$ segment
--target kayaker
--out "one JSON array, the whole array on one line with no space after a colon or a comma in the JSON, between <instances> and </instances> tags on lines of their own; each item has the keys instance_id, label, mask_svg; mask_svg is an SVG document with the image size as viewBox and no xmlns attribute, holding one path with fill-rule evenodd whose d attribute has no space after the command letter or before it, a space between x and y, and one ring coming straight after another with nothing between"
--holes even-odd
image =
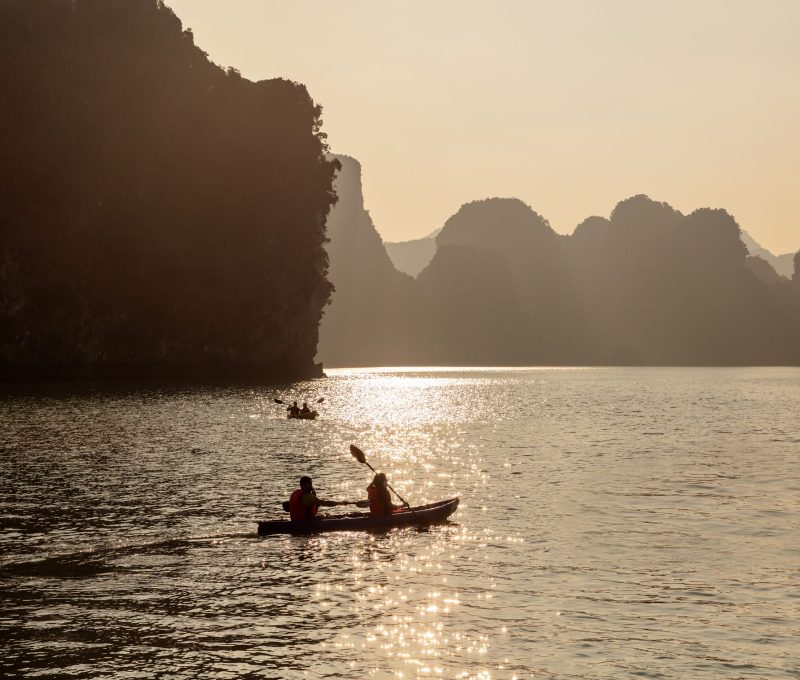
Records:
<instances>
[{"instance_id":1,"label":"kayaker","mask_svg":"<svg viewBox=\"0 0 800 680\"><path fill-rule=\"evenodd\" d=\"M303 402L303 405L301 411L300 409L300 414L304 414L309 413L311 409L309 407L307 403L308 402Z\"/></svg>"},{"instance_id":2,"label":"kayaker","mask_svg":"<svg viewBox=\"0 0 800 680\"><path fill-rule=\"evenodd\" d=\"M300 409L297 404L297 401L294 401L292 405L288 407L289 415L294 416L295 416L299 415L301 410Z\"/></svg>"},{"instance_id":3,"label":"kayaker","mask_svg":"<svg viewBox=\"0 0 800 680\"><path fill-rule=\"evenodd\" d=\"M393 514L394 510L404 506L396 506L392 503L390 493L388 487L388 480L384 473L380 472L376 474L371 483L367 488L370 512L371 515L388 515Z\"/></svg>"},{"instance_id":4,"label":"kayaker","mask_svg":"<svg viewBox=\"0 0 800 680\"><path fill-rule=\"evenodd\" d=\"M339 501L323 500L318 498L312 484L312 479L308 476L302 476L300 479L300 488L296 489L291 495L289 502L289 506L290 518L292 521L313 519L317 514L319 506L328 507L347 505L352 503L349 501Z\"/></svg>"}]
</instances>

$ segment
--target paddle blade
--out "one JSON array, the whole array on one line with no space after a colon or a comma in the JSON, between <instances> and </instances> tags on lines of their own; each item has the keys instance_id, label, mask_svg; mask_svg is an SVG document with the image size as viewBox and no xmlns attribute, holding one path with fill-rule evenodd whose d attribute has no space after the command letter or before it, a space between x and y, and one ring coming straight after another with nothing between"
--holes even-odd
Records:
<instances>
[{"instance_id":1,"label":"paddle blade","mask_svg":"<svg viewBox=\"0 0 800 680\"><path fill-rule=\"evenodd\" d=\"M284 403L281 399L275 398L274 397L274 402L280 404L284 404Z\"/></svg>"},{"instance_id":2,"label":"paddle blade","mask_svg":"<svg viewBox=\"0 0 800 680\"><path fill-rule=\"evenodd\" d=\"M352 456L360 463L366 463L366 457L363 451L353 444L351 444L349 448Z\"/></svg>"},{"instance_id":3,"label":"paddle blade","mask_svg":"<svg viewBox=\"0 0 800 680\"><path fill-rule=\"evenodd\" d=\"M318 403L318 404L323 402L325 398L323 397L321 397L315 402Z\"/></svg>"}]
</instances>

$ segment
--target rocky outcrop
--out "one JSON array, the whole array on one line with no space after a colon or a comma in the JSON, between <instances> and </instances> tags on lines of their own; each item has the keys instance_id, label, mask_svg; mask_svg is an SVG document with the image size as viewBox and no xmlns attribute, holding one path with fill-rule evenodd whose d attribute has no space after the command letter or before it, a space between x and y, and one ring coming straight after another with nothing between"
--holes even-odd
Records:
<instances>
[{"instance_id":1,"label":"rocky outcrop","mask_svg":"<svg viewBox=\"0 0 800 680\"><path fill-rule=\"evenodd\" d=\"M788 279L792 278L794 253L787 253L777 256L762 246L751 237L744 229L741 233L741 238L751 256L759 257L764 260L781 276Z\"/></svg>"},{"instance_id":2,"label":"rocky outcrop","mask_svg":"<svg viewBox=\"0 0 800 680\"><path fill-rule=\"evenodd\" d=\"M795 283L776 275L768 263L748 256L735 219L723 210L699 209L688 215L640 194L620 202L608 218L589 217L569 236L556 235L545 219L517 199L492 198L465 204L443 225L432 262L413 281L390 269L373 225L364 211L359 190L346 236L337 222L331 232L332 261L344 263L359 283L348 281L343 270L334 279L348 282L333 305L351 306L350 295L357 295L359 316L352 328L391 332L381 342L380 360L358 352L355 335L350 344L348 364L599 364L698 365L800 364L800 309ZM371 312L364 303L365 290L380 290L393 314L376 304ZM359 245L342 247L358 234Z\"/></svg>"},{"instance_id":3,"label":"rocky outcrop","mask_svg":"<svg viewBox=\"0 0 800 680\"><path fill-rule=\"evenodd\" d=\"M418 289L412 277L395 270L368 212L364 207L360 164L351 157L340 155L335 157L342 166L334 179L338 202L329 215L327 226L330 279L334 287L330 305L326 310L321 324L318 357L326 366L353 366L413 363L420 350L418 335L422 331Z\"/></svg>"},{"instance_id":4,"label":"rocky outcrop","mask_svg":"<svg viewBox=\"0 0 800 680\"><path fill-rule=\"evenodd\" d=\"M436 236L440 230L438 230L432 234L422 238L399 242L384 242L384 246L396 269L415 277L431 262L436 251Z\"/></svg>"},{"instance_id":5,"label":"rocky outcrop","mask_svg":"<svg viewBox=\"0 0 800 680\"><path fill-rule=\"evenodd\" d=\"M0 120L0 377L104 377L245 378L264 381L321 374L314 361L319 319L330 292L324 246L325 217L335 197L331 187L336 164L326 158L319 108L300 84L278 79L255 83L211 63L169 8L155 0L7 0L0 4L0 79L4 90Z\"/></svg>"}]
</instances>

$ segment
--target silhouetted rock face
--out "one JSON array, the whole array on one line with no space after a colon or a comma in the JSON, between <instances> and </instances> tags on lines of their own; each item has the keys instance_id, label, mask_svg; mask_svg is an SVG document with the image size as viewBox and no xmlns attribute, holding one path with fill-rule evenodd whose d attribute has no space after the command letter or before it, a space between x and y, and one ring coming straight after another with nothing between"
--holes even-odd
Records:
<instances>
[{"instance_id":1,"label":"silhouetted rock face","mask_svg":"<svg viewBox=\"0 0 800 680\"><path fill-rule=\"evenodd\" d=\"M431 262L436 250L436 241L434 235L423 238L400 242L384 242L384 246L396 269L415 277Z\"/></svg>"},{"instance_id":2,"label":"silhouetted rock face","mask_svg":"<svg viewBox=\"0 0 800 680\"><path fill-rule=\"evenodd\" d=\"M595 216L590 216L578 225L575 229L572 236L573 240L579 240L585 243L600 246L607 243L611 234L611 222L606 218Z\"/></svg>"},{"instance_id":3,"label":"silhouetted rock face","mask_svg":"<svg viewBox=\"0 0 800 680\"><path fill-rule=\"evenodd\" d=\"M397 280L395 269L368 212L364 207L360 165L357 160L345 155L333 156L342 165L334 180L334 189L338 197L338 202L330 212L327 222L327 237L331 240L327 248L330 260L330 277L334 286L348 286L354 283L362 283L365 274L378 280Z\"/></svg>"},{"instance_id":4,"label":"silhouetted rock face","mask_svg":"<svg viewBox=\"0 0 800 680\"><path fill-rule=\"evenodd\" d=\"M771 303L772 292L755 278L746 264L746 250L739 237L739 228L734 219L723 210L701 209L685 216L662 203L638 196L618 204L607 223L600 218L591 218L578 227L570 241L569 258L591 333L593 353L601 363L616 363L619 357L635 357L644 364L688 364L794 363L800 358L792 340L799 337L790 307Z\"/></svg>"},{"instance_id":5,"label":"silhouetted rock face","mask_svg":"<svg viewBox=\"0 0 800 680\"><path fill-rule=\"evenodd\" d=\"M614 233L623 237L638 237L644 240L650 240L654 237L667 234L682 221L683 215L666 203L654 201L647 196L640 194L619 202L611 213L610 220Z\"/></svg>"},{"instance_id":6,"label":"silhouetted rock face","mask_svg":"<svg viewBox=\"0 0 800 680\"><path fill-rule=\"evenodd\" d=\"M466 204L446 222L436 241L440 248L449 244L498 252L507 264L513 285L512 289L519 303L522 316L519 323L521 330L516 355L535 357L538 363L560 363L572 361L575 356L584 354L588 345L588 330L585 326L580 301L576 294L573 276L565 258L568 239L555 233L546 220L517 198L491 198Z\"/></svg>"},{"instance_id":7,"label":"silhouetted rock face","mask_svg":"<svg viewBox=\"0 0 800 680\"><path fill-rule=\"evenodd\" d=\"M210 62L171 10L155 0L4 0L0 5L0 80L2 88L0 155L0 374L6 377L139 375L265 379L320 374L314 363L319 318L330 292L324 243L325 217L334 198L331 188L335 164L325 158L324 137L319 134L320 111L300 84L279 80L253 83Z\"/></svg>"},{"instance_id":8,"label":"silhouetted rock face","mask_svg":"<svg viewBox=\"0 0 800 680\"><path fill-rule=\"evenodd\" d=\"M578 226L571 237L558 236L541 216L516 199L489 199L466 204L447 221L437 239L437 254L415 282L407 278L400 294L387 292L392 286L367 282L397 280L388 268L371 220L358 230L355 216L349 225L371 244L371 260L384 276L362 277L362 287L380 290L398 313L388 315L376 304L371 312L361 301L357 328L391 329L391 344L384 338L380 364L610 364L683 365L800 364L800 272L792 282L776 276L767 263L748 258L737 223L725 210L699 209L686 216L667 205L641 195L619 202L609 218L590 217ZM349 267L368 269L368 263L351 257ZM338 240L335 229L331 231L333 255ZM356 360L358 350L352 350L351 363L370 363ZM350 293L339 291L344 306Z\"/></svg>"},{"instance_id":9,"label":"silhouetted rock face","mask_svg":"<svg viewBox=\"0 0 800 680\"><path fill-rule=\"evenodd\" d=\"M514 284L504 257L493 251L446 244L439 247L431 263L420 273L417 282L427 303L428 317L424 324L428 331L424 354L429 363L474 365L517 364L524 360L528 354L524 317L520 309Z\"/></svg>"},{"instance_id":10,"label":"silhouetted rock face","mask_svg":"<svg viewBox=\"0 0 800 680\"><path fill-rule=\"evenodd\" d=\"M758 280L767 285L780 285L782 278L768 261L758 256L748 256L746 259L746 264L749 270L755 275Z\"/></svg>"},{"instance_id":11,"label":"silhouetted rock face","mask_svg":"<svg viewBox=\"0 0 800 680\"><path fill-rule=\"evenodd\" d=\"M339 200L329 215L327 225L329 244L330 270L329 277L334 286L331 304L325 312L320 330L319 359L329 366L353 366L414 363L419 354L419 343L416 339L422 314L417 297L417 290L411 277L395 270L368 212L364 209L360 165L356 160L346 156L336 156L342 166L334 182Z\"/></svg>"},{"instance_id":12,"label":"silhouetted rock face","mask_svg":"<svg viewBox=\"0 0 800 680\"><path fill-rule=\"evenodd\" d=\"M490 198L465 204L452 216L446 222L436 239L439 246L450 244L476 248L484 248L488 246L499 251L510 252L523 241L549 248L560 238L552 229L547 221L517 198Z\"/></svg>"},{"instance_id":13,"label":"silhouetted rock face","mask_svg":"<svg viewBox=\"0 0 800 680\"><path fill-rule=\"evenodd\" d=\"M792 290L798 301L798 305L800 306L800 250L795 255L793 260L794 272L791 281ZM800 311L798 313L800 316Z\"/></svg>"},{"instance_id":14,"label":"silhouetted rock face","mask_svg":"<svg viewBox=\"0 0 800 680\"><path fill-rule=\"evenodd\" d=\"M760 257L770 264L775 271L781 276L787 279L791 279L793 271L793 263L794 253L788 253L776 256L756 242L747 232L741 231L741 238L747 249L750 255Z\"/></svg>"},{"instance_id":15,"label":"silhouetted rock face","mask_svg":"<svg viewBox=\"0 0 800 680\"><path fill-rule=\"evenodd\" d=\"M447 220L437 239L437 247L450 244L464 247L491 250L501 254L507 262L513 280L523 298L531 295L539 302L546 300L550 292L545 293L541 288L541 284L555 282L563 273L563 256L561 249L563 238L554 232L547 221L518 199L500 198L491 198L466 204Z\"/></svg>"}]
</instances>

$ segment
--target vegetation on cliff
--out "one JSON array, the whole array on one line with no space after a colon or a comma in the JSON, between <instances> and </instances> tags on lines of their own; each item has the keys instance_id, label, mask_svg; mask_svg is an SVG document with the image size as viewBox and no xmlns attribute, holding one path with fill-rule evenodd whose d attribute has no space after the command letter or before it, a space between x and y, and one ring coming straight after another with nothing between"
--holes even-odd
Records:
<instances>
[{"instance_id":1,"label":"vegetation on cliff","mask_svg":"<svg viewBox=\"0 0 800 680\"><path fill-rule=\"evenodd\" d=\"M321 111L301 84L278 79L254 83L210 62L168 7L154 0L4 0L0 6L0 82L2 86L0 161L0 375L97 375L129 371L202 376L242 371L257 377L309 375L313 373L319 320L332 288L326 279L325 218L335 199L331 184L337 163L326 158L325 135L320 132Z\"/></svg>"}]
</instances>

